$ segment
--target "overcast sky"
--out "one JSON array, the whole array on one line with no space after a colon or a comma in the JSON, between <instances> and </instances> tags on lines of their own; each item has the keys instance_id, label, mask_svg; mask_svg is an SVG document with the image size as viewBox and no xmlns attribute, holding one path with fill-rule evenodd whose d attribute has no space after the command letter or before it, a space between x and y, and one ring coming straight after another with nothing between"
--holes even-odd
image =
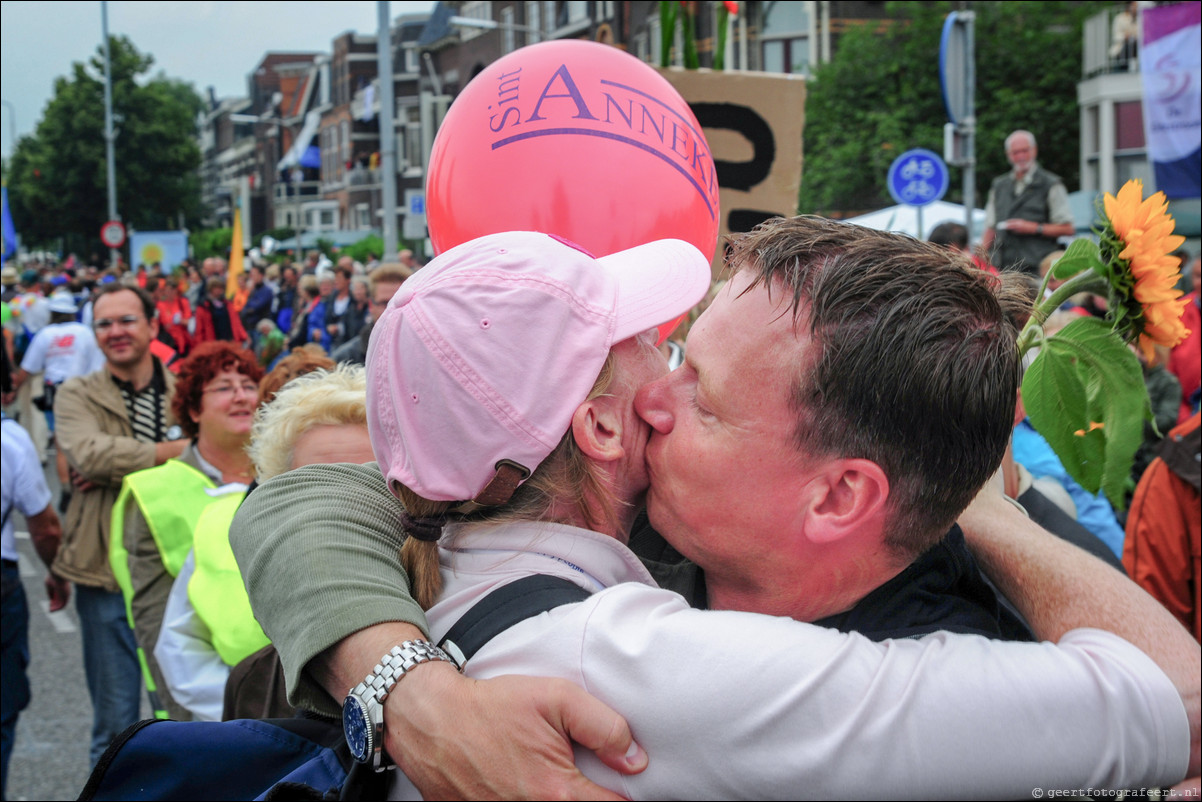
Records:
<instances>
[{"instance_id":1,"label":"overcast sky","mask_svg":"<svg viewBox=\"0 0 1202 802\"><path fill-rule=\"evenodd\" d=\"M220 98L246 95L246 78L266 51L329 51L331 41L346 30L374 34L377 27L377 3L369 0L266 2L215 0L192 2L161 0L154 2L111 0L108 4L109 34L128 36L140 52L153 55L155 62L149 74L163 73L192 83L203 96L212 85ZM4 0L0 5L0 97L4 101L0 131L0 151L6 159L12 152L14 120L17 138L34 131L52 94L55 77L70 74L72 62L87 61L102 43L101 4L98 0L48 2L33 0ZM435 0L391 1L390 16L431 11Z\"/></svg>"}]
</instances>

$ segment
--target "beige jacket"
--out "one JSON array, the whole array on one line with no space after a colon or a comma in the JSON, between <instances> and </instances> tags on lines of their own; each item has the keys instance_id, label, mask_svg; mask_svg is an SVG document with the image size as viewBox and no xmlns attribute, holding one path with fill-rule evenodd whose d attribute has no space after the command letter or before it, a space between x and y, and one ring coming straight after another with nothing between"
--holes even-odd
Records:
<instances>
[{"instance_id":1,"label":"beige jacket","mask_svg":"<svg viewBox=\"0 0 1202 802\"><path fill-rule=\"evenodd\" d=\"M135 471L153 467L155 463L155 444L142 442L134 438L123 396L106 368L95 372L68 380L57 391L54 405L57 441L73 469L98 487L85 492L74 491L65 516L63 542L53 566L54 573L79 584L119 592L108 561L111 511L125 476ZM167 426L176 424L168 403L174 388L174 376L156 363L156 369L162 370L167 386Z\"/></svg>"}]
</instances>

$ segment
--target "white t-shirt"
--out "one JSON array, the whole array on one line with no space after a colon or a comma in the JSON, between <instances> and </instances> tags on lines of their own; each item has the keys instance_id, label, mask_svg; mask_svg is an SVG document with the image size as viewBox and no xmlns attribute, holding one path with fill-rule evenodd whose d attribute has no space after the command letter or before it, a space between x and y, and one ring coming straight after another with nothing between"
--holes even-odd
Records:
<instances>
[{"instance_id":1,"label":"white t-shirt","mask_svg":"<svg viewBox=\"0 0 1202 802\"><path fill-rule=\"evenodd\" d=\"M0 536L0 556L9 560L18 560L18 553L15 542L14 514L19 511L22 515L31 516L42 512L50 503L52 495L46 483L39 457L31 439L24 429L16 421L6 418L0 424L0 440L2 444L2 463L0 473L0 504L0 515L7 513Z\"/></svg>"},{"instance_id":2,"label":"white t-shirt","mask_svg":"<svg viewBox=\"0 0 1202 802\"><path fill-rule=\"evenodd\" d=\"M57 384L75 376L87 374L104 367L105 359L90 328L78 322L48 324L35 335L26 351L20 367L30 374L43 373L46 381Z\"/></svg>"},{"instance_id":3,"label":"white t-shirt","mask_svg":"<svg viewBox=\"0 0 1202 802\"><path fill-rule=\"evenodd\" d=\"M643 773L625 777L602 765L591 752L576 750L577 765L589 779L631 799L1031 798L1033 789L1154 787L1182 780L1189 758L1189 728L1183 704L1172 683L1150 658L1119 637L1094 629L1073 630L1058 643L1006 643L975 636L940 633L919 639L882 642L769 615L691 609L680 595L658 588L635 555L611 537L555 524L524 522L480 527L449 527L440 548L444 591L427 616L435 642L487 592L534 572L564 577L596 593L581 603L565 605L521 622L492 639L467 664L465 673L473 679L518 674L567 678L623 715L651 760ZM413 785L397 771L389 797L418 798Z\"/></svg>"},{"instance_id":4,"label":"white t-shirt","mask_svg":"<svg viewBox=\"0 0 1202 802\"><path fill-rule=\"evenodd\" d=\"M28 292L21 295L10 304L10 309L19 314L21 324L32 334L38 332L50 322L49 301L38 293Z\"/></svg>"}]
</instances>

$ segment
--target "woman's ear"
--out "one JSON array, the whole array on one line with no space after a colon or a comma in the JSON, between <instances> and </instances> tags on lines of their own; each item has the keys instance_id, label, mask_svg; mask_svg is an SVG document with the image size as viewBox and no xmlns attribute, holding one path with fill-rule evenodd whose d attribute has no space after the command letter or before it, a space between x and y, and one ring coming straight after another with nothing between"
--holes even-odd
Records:
<instances>
[{"instance_id":1,"label":"woman's ear","mask_svg":"<svg viewBox=\"0 0 1202 802\"><path fill-rule=\"evenodd\" d=\"M609 396L601 396L584 402L577 408L572 418L572 432L578 446L584 455L598 462L606 462L618 460L623 456L621 416L618 412L616 399Z\"/></svg>"}]
</instances>

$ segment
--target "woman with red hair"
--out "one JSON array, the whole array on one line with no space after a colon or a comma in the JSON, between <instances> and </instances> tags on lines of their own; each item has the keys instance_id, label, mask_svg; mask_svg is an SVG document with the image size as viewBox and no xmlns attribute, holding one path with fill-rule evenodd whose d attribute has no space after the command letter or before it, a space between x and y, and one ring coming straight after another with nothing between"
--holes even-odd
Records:
<instances>
[{"instance_id":1,"label":"woman with red hair","mask_svg":"<svg viewBox=\"0 0 1202 802\"><path fill-rule=\"evenodd\" d=\"M175 577L191 547L194 527L205 507L227 492L243 492L253 479L253 466L245 451L258 402L258 383L263 373L252 353L229 341L200 343L181 364L171 408L190 443L178 459L127 476L113 511L109 561L125 596L128 610L148 674L145 678L154 710L181 721L190 718L188 711L173 701L165 689L153 652L161 626L164 608Z\"/></svg>"}]
</instances>

